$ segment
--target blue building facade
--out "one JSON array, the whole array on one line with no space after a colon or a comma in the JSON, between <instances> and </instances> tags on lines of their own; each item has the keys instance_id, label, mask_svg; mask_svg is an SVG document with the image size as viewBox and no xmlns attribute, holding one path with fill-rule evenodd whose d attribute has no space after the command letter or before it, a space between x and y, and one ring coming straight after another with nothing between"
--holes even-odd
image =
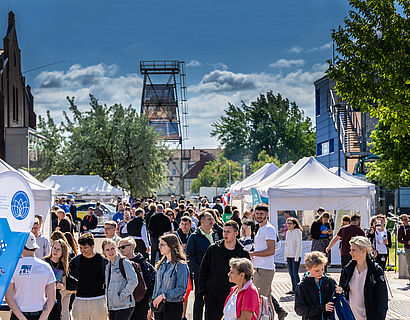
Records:
<instances>
[{"instance_id":1,"label":"blue building facade","mask_svg":"<svg viewBox=\"0 0 410 320\"><path fill-rule=\"evenodd\" d=\"M338 166L338 155L337 151L342 149L339 143L337 130L330 113L329 107L331 102L330 90L334 89L335 83L326 76L325 76L314 82L315 90L315 103L316 125L316 150L317 160L328 168ZM340 166L345 169L345 157L343 151L340 151Z\"/></svg>"}]
</instances>

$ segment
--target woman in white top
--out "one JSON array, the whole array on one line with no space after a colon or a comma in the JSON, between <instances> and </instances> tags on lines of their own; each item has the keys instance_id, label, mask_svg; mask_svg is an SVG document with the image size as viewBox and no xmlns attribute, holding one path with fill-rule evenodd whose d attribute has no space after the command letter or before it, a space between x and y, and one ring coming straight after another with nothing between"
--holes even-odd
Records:
<instances>
[{"instance_id":1,"label":"woman in white top","mask_svg":"<svg viewBox=\"0 0 410 320\"><path fill-rule=\"evenodd\" d=\"M289 294L295 294L296 285L300 282L298 271L301 260L302 248L302 234L301 227L299 221L295 218L291 217L287 219L288 232L287 230L286 235L285 247L284 252L285 262L287 262L289 274L290 274L292 285L292 290L286 293Z\"/></svg>"},{"instance_id":2,"label":"woman in white top","mask_svg":"<svg viewBox=\"0 0 410 320\"><path fill-rule=\"evenodd\" d=\"M350 253L353 259L342 269L340 281L340 285L343 289L356 320L382 320L386 319L386 315L388 308L388 296L386 283L383 270L371 257L372 247L371 243L368 238L361 236L355 236L350 241Z\"/></svg>"},{"instance_id":3,"label":"woman in white top","mask_svg":"<svg viewBox=\"0 0 410 320\"><path fill-rule=\"evenodd\" d=\"M391 235L389 231L385 227L385 216L381 215L373 217L375 218L374 223L368 233L367 236L372 244L375 254L375 259L377 263L381 266L383 270L385 270L389 249L391 246Z\"/></svg>"}]
</instances>

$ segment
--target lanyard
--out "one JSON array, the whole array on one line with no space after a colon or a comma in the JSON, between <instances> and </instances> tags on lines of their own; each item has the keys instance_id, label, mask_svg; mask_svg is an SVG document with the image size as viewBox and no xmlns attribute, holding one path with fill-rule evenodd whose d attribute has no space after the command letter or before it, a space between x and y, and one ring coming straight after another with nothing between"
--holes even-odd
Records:
<instances>
[{"instance_id":1,"label":"lanyard","mask_svg":"<svg viewBox=\"0 0 410 320\"><path fill-rule=\"evenodd\" d=\"M322 279L320 279L318 283L316 280L316 277L314 280L317 287L318 287L319 293L319 297L320 305L322 305L321 291L321 287ZM324 320L323 311L322 313L322 320Z\"/></svg>"}]
</instances>

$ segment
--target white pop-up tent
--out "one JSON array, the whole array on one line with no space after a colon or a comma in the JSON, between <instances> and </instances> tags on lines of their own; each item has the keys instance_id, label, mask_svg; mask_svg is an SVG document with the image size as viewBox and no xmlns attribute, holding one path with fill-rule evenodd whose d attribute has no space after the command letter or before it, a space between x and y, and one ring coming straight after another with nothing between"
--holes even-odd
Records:
<instances>
[{"instance_id":1,"label":"white pop-up tent","mask_svg":"<svg viewBox=\"0 0 410 320\"><path fill-rule=\"evenodd\" d=\"M2 160L0 158L0 172L9 171L13 171L19 173L28 183L33 193L34 198L35 214L40 215L43 217L42 231L45 236L49 236L51 232L51 217L50 210L53 200L54 190L50 187L43 184L26 171L21 169L17 170Z\"/></svg>"},{"instance_id":2,"label":"white pop-up tent","mask_svg":"<svg viewBox=\"0 0 410 320\"><path fill-rule=\"evenodd\" d=\"M263 167L258 170L251 175L240 182L236 184L231 186L230 191L229 191L232 199L236 200L241 199L243 195L242 190L249 187L251 188L256 184L263 180L272 174L277 170L279 169L277 165L273 163L266 163Z\"/></svg>"},{"instance_id":3,"label":"white pop-up tent","mask_svg":"<svg viewBox=\"0 0 410 320\"><path fill-rule=\"evenodd\" d=\"M336 175L330 171L313 157L301 159L290 169L271 185L263 188L263 192L267 192L269 200L270 222L278 229L278 210L304 210L312 212L319 207L323 207L327 210L353 210L360 211L361 218L361 224L364 228L368 227L371 209L372 196L368 186L357 184ZM310 250L309 245L309 241L303 241L304 245L304 250ZM337 255L338 248L332 249L332 257ZM283 257L278 256L276 261L283 261ZM334 259L331 263L338 263L338 259ZM277 255L284 254L279 249Z\"/></svg>"},{"instance_id":4,"label":"white pop-up tent","mask_svg":"<svg viewBox=\"0 0 410 320\"><path fill-rule=\"evenodd\" d=\"M42 183L55 189L57 196L69 195L70 194L76 197L76 199L108 199L119 196L123 197L123 191L114 187L98 175L52 175Z\"/></svg>"}]
</instances>

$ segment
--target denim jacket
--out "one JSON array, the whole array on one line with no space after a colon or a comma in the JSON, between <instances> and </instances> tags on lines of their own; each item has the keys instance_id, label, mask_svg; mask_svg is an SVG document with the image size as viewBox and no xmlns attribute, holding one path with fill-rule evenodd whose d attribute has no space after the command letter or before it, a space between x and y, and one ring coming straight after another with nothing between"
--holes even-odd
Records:
<instances>
[{"instance_id":1,"label":"denim jacket","mask_svg":"<svg viewBox=\"0 0 410 320\"><path fill-rule=\"evenodd\" d=\"M119 261L121 257L119 254L114 262L114 263L109 262L106 267L105 274L106 291L108 310L118 310L130 308L135 306L135 301L133 296L133 292L138 283L138 280L136 274L132 265L128 259L124 259L123 262L124 269L127 279L124 278L121 273L119 267Z\"/></svg>"},{"instance_id":2,"label":"denim jacket","mask_svg":"<svg viewBox=\"0 0 410 320\"><path fill-rule=\"evenodd\" d=\"M182 302L187 288L189 271L188 266L185 262L178 262L176 265L164 259L159 268L157 272L153 294L152 298L153 300L157 297L164 293L167 302Z\"/></svg>"}]
</instances>

